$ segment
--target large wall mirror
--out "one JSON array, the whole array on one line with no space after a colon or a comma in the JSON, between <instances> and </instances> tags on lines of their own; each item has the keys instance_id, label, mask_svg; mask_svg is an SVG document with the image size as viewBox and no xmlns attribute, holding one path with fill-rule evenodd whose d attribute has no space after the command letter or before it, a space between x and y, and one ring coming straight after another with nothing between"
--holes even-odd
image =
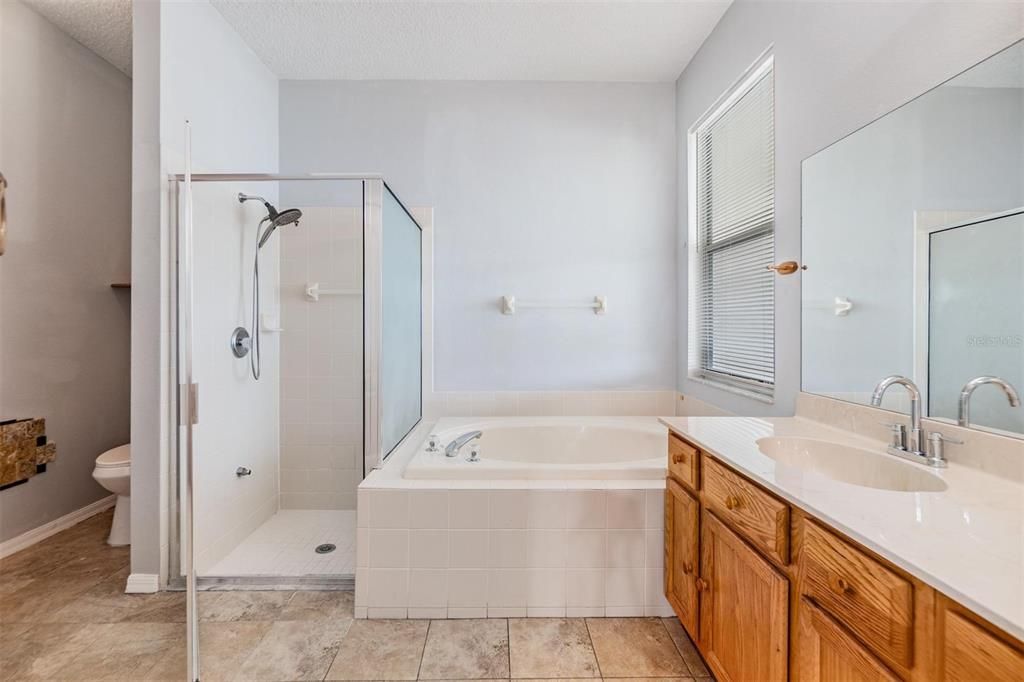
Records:
<instances>
[{"instance_id":1,"label":"large wall mirror","mask_svg":"<svg viewBox=\"0 0 1024 682\"><path fill-rule=\"evenodd\" d=\"M802 252L808 270L803 274L802 390L867 405L877 381L892 374L908 376L920 387L925 416L956 421L961 387L978 376L995 376L1007 381L1024 397L1024 44L1022 40L805 160L802 179ZM986 384L975 391L969 404L971 426L1024 435L1024 407L1013 407L1001 387ZM891 389L881 406L906 413L910 405L907 392Z\"/></svg>"}]
</instances>

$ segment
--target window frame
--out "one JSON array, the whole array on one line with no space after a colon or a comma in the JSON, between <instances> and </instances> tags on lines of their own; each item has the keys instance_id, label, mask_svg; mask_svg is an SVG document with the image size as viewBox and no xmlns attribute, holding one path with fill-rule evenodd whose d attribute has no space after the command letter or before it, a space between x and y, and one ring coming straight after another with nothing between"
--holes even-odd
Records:
<instances>
[{"instance_id":1,"label":"window frame","mask_svg":"<svg viewBox=\"0 0 1024 682\"><path fill-rule=\"evenodd\" d=\"M698 134L730 109L766 75L771 73L774 87L774 61L773 46L769 46L754 62L687 130L687 156L688 266L688 379L770 404L773 403L777 379L775 372L777 365L773 356L772 383L768 383L708 369L705 363L705 349L701 338L699 313L702 296L702 258L706 252L701 248L700 237L698 183ZM713 252L732 247L768 234L775 234L775 213L773 208L771 224L753 228L734 238L727 239L713 247ZM773 110L772 135L775 135L774 113L775 109L773 96ZM773 293L773 334L775 334L774 297ZM775 170L773 161L773 203L775 194L774 187ZM773 343L773 354L778 354Z\"/></svg>"}]
</instances>

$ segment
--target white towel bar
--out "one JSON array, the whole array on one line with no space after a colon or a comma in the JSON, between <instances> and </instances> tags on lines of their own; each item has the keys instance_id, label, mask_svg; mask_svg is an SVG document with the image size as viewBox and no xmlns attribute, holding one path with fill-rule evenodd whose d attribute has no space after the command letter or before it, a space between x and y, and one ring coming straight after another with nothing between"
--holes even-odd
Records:
<instances>
[{"instance_id":1,"label":"white towel bar","mask_svg":"<svg viewBox=\"0 0 1024 682\"><path fill-rule=\"evenodd\" d=\"M514 315L519 308L575 309L590 309L599 316L607 313L607 296L595 296L592 302L579 303L565 302L521 301L517 301L516 296L502 296L502 313L506 315Z\"/></svg>"},{"instance_id":2,"label":"white towel bar","mask_svg":"<svg viewBox=\"0 0 1024 682\"><path fill-rule=\"evenodd\" d=\"M321 288L319 282L313 282L306 285L305 289L305 293L308 300L316 302L323 296L362 296L362 291L358 289L335 289Z\"/></svg>"}]
</instances>

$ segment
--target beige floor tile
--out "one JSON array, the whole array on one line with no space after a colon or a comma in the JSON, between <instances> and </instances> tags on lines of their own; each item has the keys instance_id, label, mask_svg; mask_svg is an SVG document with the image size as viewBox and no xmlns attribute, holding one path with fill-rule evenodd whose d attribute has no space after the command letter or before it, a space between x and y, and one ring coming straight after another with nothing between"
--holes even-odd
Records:
<instances>
[{"instance_id":1,"label":"beige floor tile","mask_svg":"<svg viewBox=\"0 0 1024 682\"><path fill-rule=\"evenodd\" d=\"M277 620L287 621L300 620L344 620L353 618L353 611L354 593L350 591L296 591L286 604Z\"/></svg>"},{"instance_id":2,"label":"beige floor tile","mask_svg":"<svg viewBox=\"0 0 1024 682\"><path fill-rule=\"evenodd\" d=\"M167 659L182 660L181 654L185 647L185 628L178 624L137 624L116 623L83 626L80 635L90 639L88 645L67 664L61 667L53 676L57 679L82 682L96 680L152 680L148 675L151 670L167 665Z\"/></svg>"},{"instance_id":3,"label":"beige floor tile","mask_svg":"<svg viewBox=\"0 0 1024 682\"><path fill-rule=\"evenodd\" d=\"M272 622L246 621L234 622L200 623L200 657L203 682L228 682L236 679L244 663L257 648L261 641L271 628Z\"/></svg>"},{"instance_id":4,"label":"beige floor tile","mask_svg":"<svg viewBox=\"0 0 1024 682\"><path fill-rule=\"evenodd\" d=\"M512 677L517 679L532 678L596 678L601 676L585 621L581 619L534 619L509 619L509 646Z\"/></svg>"},{"instance_id":5,"label":"beige floor tile","mask_svg":"<svg viewBox=\"0 0 1024 682\"><path fill-rule=\"evenodd\" d=\"M654 618L593 618L586 621L603 677L679 677L689 675L689 671L660 619Z\"/></svg>"},{"instance_id":6,"label":"beige floor tile","mask_svg":"<svg viewBox=\"0 0 1024 682\"><path fill-rule=\"evenodd\" d=\"M692 641L677 618L664 618L662 621L667 631L675 644L689 671L690 675L696 678L710 678L711 674Z\"/></svg>"},{"instance_id":7,"label":"beige floor tile","mask_svg":"<svg viewBox=\"0 0 1024 682\"><path fill-rule=\"evenodd\" d=\"M82 632L85 626L61 624L13 624L0 627L0 680L38 680L52 678L59 669L68 664L91 643L90 637Z\"/></svg>"},{"instance_id":8,"label":"beige floor tile","mask_svg":"<svg viewBox=\"0 0 1024 682\"><path fill-rule=\"evenodd\" d=\"M99 580L92 577L78 578L74 577L56 578L47 577L32 581L26 586L14 592L0 594L0 623L33 622L31 623L53 622L53 615L67 604L92 588Z\"/></svg>"},{"instance_id":9,"label":"beige floor tile","mask_svg":"<svg viewBox=\"0 0 1024 682\"><path fill-rule=\"evenodd\" d=\"M129 570L126 568L105 579L51 615L49 621L67 623L107 623L127 621L132 622L185 622L184 592L162 592L154 594L125 594L124 590Z\"/></svg>"},{"instance_id":10,"label":"beige floor tile","mask_svg":"<svg viewBox=\"0 0 1024 682\"><path fill-rule=\"evenodd\" d=\"M237 679L252 682L290 680L323 680L352 621L338 623L326 621L283 621L274 623L242 666Z\"/></svg>"},{"instance_id":11,"label":"beige floor tile","mask_svg":"<svg viewBox=\"0 0 1024 682\"><path fill-rule=\"evenodd\" d=\"M342 642L334 661L327 675L326 680L416 680L428 627L428 621L401 620L359 620L353 622Z\"/></svg>"},{"instance_id":12,"label":"beige floor tile","mask_svg":"<svg viewBox=\"0 0 1024 682\"><path fill-rule=\"evenodd\" d=\"M501 679L510 677L508 625L504 619L487 619L483 620L439 620L431 622L420 668L419 678L432 680L449 679Z\"/></svg>"},{"instance_id":13,"label":"beige floor tile","mask_svg":"<svg viewBox=\"0 0 1024 682\"><path fill-rule=\"evenodd\" d=\"M291 598L293 593L286 591L218 591L216 592L201 592L198 597L200 617L202 621L215 622L242 621L271 621L278 620L285 606Z\"/></svg>"}]
</instances>

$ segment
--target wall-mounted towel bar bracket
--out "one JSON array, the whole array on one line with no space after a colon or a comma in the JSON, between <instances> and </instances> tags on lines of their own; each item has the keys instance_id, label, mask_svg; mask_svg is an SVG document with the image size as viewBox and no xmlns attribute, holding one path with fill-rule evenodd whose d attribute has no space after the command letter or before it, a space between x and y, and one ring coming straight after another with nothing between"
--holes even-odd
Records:
<instances>
[{"instance_id":1,"label":"wall-mounted towel bar bracket","mask_svg":"<svg viewBox=\"0 0 1024 682\"><path fill-rule=\"evenodd\" d=\"M318 302L321 296L362 296L362 291L358 289L339 289L321 288L320 282L311 282L306 285L305 290L305 294L308 300L314 302Z\"/></svg>"},{"instance_id":2,"label":"wall-mounted towel bar bracket","mask_svg":"<svg viewBox=\"0 0 1024 682\"><path fill-rule=\"evenodd\" d=\"M518 301L515 296L502 296L502 313L506 315L516 315L517 309L528 308L567 309L589 309L599 316L607 313L607 296L595 296L592 302L577 303L530 301Z\"/></svg>"}]
</instances>

